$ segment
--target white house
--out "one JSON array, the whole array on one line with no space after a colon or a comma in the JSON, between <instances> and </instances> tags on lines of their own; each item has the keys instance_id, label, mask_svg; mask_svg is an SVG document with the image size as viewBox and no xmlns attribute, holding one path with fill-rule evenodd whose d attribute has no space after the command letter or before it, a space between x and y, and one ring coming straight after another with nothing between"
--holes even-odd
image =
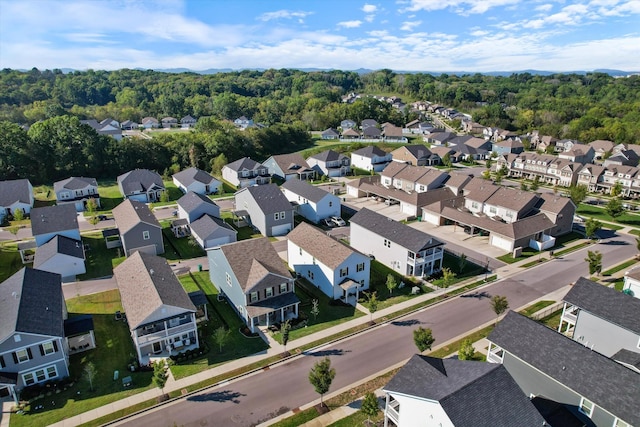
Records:
<instances>
[{"instance_id":1,"label":"white house","mask_svg":"<svg viewBox=\"0 0 640 427\"><path fill-rule=\"evenodd\" d=\"M78 240L59 235L57 235L46 243L37 248L34 261L34 268L41 270L60 274L63 282L75 281L75 276L86 273L84 248L82 242Z\"/></svg>"},{"instance_id":2,"label":"white house","mask_svg":"<svg viewBox=\"0 0 640 427\"><path fill-rule=\"evenodd\" d=\"M178 217L182 219L186 219L189 224L206 214L215 217L220 218L220 208L214 201L203 195L190 191L177 200L177 205Z\"/></svg>"},{"instance_id":3,"label":"white house","mask_svg":"<svg viewBox=\"0 0 640 427\"><path fill-rule=\"evenodd\" d=\"M192 167L184 170L173 175L173 182L179 189L185 193L192 191L199 194L215 194L219 193L222 185L222 183L206 172L197 168Z\"/></svg>"},{"instance_id":4,"label":"white house","mask_svg":"<svg viewBox=\"0 0 640 427\"><path fill-rule=\"evenodd\" d=\"M370 258L322 232L321 230L306 223L302 222L287 236L288 241L287 260L290 269L316 286L332 299L340 299L353 305L357 303L360 292L369 288L370 266Z\"/></svg>"},{"instance_id":5,"label":"white house","mask_svg":"<svg viewBox=\"0 0 640 427\"><path fill-rule=\"evenodd\" d=\"M392 154L384 151L376 146L371 145L355 151L351 153L351 166L357 168L369 171L373 170L373 171L378 172L382 171L392 160Z\"/></svg>"},{"instance_id":6,"label":"white house","mask_svg":"<svg viewBox=\"0 0 640 427\"><path fill-rule=\"evenodd\" d=\"M321 175L325 175L329 177L336 177L345 176L349 174L351 170L350 165L350 157L332 150L327 150L307 158L307 164Z\"/></svg>"},{"instance_id":7,"label":"white house","mask_svg":"<svg viewBox=\"0 0 640 427\"><path fill-rule=\"evenodd\" d=\"M228 164L222 168L222 178L231 184L239 188L242 188L254 185L270 184L270 176L267 167L256 161L248 157L244 157Z\"/></svg>"},{"instance_id":8,"label":"white house","mask_svg":"<svg viewBox=\"0 0 640 427\"><path fill-rule=\"evenodd\" d=\"M623 291L628 294L637 298L640 298L640 269L633 269L625 273L624 280Z\"/></svg>"},{"instance_id":9,"label":"white house","mask_svg":"<svg viewBox=\"0 0 640 427\"><path fill-rule=\"evenodd\" d=\"M61 235L79 241L81 240L76 211L74 205L68 204L64 205L47 206L32 209L30 217L32 229L32 233L38 247L43 245L57 235Z\"/></svg>"},{"instance_id":10,"label":"white house","mask_svg":"<svg viewBox=\"0 0 640 427\"><path fill-rule=\"evenodd\" d=\"M285 196L295 207L296 213L313 222L317 223L323 219L333 216L341 216L341 207L340 198L324 190L305 181L297 179L292 179L285 182L280 188Z\"/></svg>"},{"instance_id":11,"label":"white house","mask_svg":"<svg viewBox=\"0 0 640 427\"><path fill-rule=\"evenodd\" d=\"M88 199L93 199L96 203L96 207L100 207L100 197L98 191L98 185L95 178L79 177L71 177L64 180L54 182L54 191L56 195L56 204L74 203L77 212L85 211Z\"/></svg>"}]
</instances>

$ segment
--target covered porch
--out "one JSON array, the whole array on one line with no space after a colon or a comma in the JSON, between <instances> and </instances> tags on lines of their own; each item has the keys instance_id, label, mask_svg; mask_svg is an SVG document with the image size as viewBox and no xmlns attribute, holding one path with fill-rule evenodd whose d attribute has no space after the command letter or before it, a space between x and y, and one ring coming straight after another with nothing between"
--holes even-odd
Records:
<instances>
[{"instance_id":1,"label":"covered porch","mask_svg":"<svg viewBox=\"0 0 640 427\"><path fill-rule=\"evenodd\" d=\"M353 279L346 279L339 285L343 292L343 298L342 296L343 301L356 307L359 297L359 293L360 283L352 280Z\"/></svg>"},{"instance_id":2,"label":"covered porch","mask_svg":"<svg viewBox=\"0 0 640 427\"><path fill-rule=\"evenodd\" d=\"M20 404L19 403L18 396L15 389L17 384L18 373L0 372L0 399L6 396L8 396L13 399L16 405Z\"/></svg>"},{"instance_id":3,"label":"covered porch","mask_svg":"<svg viewBox=\"0 0 640 427\"><path fill-rule=\"evenodd\" d=\"M34 263L36 244L35 240L24 242L18 242L18 249L20 253L21 259L23 264Z\"/></svg>"},{"instance_id":4,"label":"covered porch","mask_svg":"<svg viewBox=\"0 0 640 427\"><path fill-rule=\"evenodd\" d=\"M248 325L251 329L252 333L256 332L256 326L263 326L268 327L276 323L282 322L286 320L298 317L300 301L293 291L288 293L279 295L275 297L253 303L246 307Z\"/></svg>"},{"instance_id":5,"label":"covered porch","mask_svg":"<svg viewBox=\"0 0 640 427\"><path fill-rule=\"evenodd\" d=\"M233 224L238 228L250 225L251 223L249 214L247 210L233 210L232 213Z\"/></svg>"},{"instance_id":6,"label":"covered porch","mask_svg":"<svg viewBox=\"0 0 640 427\"><path fill-rule=\"evenodd\" d=\"M176 219L171 222L171 229L175 237L178 238L186 237L190 235L190 231L189 224L187 219L181 218L183 219Z\"/></svg>"},{"instance_id":7,"label":"covered porch","mask_svg":"<svg viewBox=\"0 0 640 427\"><path fill-rule=\"evenodd\" d=\"M94 327L92 315L81 315L79 316L75 316L65 320L64 325L65 336L70 355L96 348L96 342L94 334Z\"/></svg>"}]
</instances>

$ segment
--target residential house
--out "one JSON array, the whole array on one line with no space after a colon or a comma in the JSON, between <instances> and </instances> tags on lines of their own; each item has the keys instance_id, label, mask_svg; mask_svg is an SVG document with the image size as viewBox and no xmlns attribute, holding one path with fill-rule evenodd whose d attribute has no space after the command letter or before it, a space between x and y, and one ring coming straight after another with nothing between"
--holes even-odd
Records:
<instances>
[{"instance_id":1,"label":"residential house","mask_svg":"<svg viewBox=\"0 0 640 427\"><path fill-rule=\"evenodd\" d=\"M285 182L280 188L288 201L295 206L295 212L299 215L314 223L319 223L322 219L341 215L341 203L339 197L307 182L297 179L292 179Z\"/></svg>"},{"instance_id":2,"label":"residential house","mask_svg":"<svg viewBox=\"0 0 640 427\"><path fill-rule=\"evenodd\" d=\"M637 190L632 188L633 184L640 176L638 168L630 166L610 166L603 171L602 181L597 184L597 191L610 194L611 193L611 189L619 183L622 187L622 191L621 195L624 197L631 197L632 192L636 194Z\"/></svg>"},{"instance_id":3,"label":"residential house","mask_svg":"<svg viewBox=\"0 0 640 427\"><path fill-rule=\"evenodd\" d=\"M234 120L234 125L242 130L255 126L254 122L252 119L248 119L246 116L242 116Z\"/></svg>"},{"instance_id":4,"label":"residential house","mask_svg":"<svg viewBox=\"0 0 640 427\"><path fill-rule=\"evenodd\" d=\"M41 207L32 209L30 217L31 221L32 233L35 239L37 247L41 246L57 235L65 236L77 241L81 240L76 211L74 205L67 204Z\"/></svg>"},{"instance_id":5,"label":"residential house","mask_svg":"<svg viewBox=\"0 0 640 427\"><path fill-rule=\"evenodd\" d=\"M222 178L238 188L242 188L254 185L259 185L268 184L270 181L270 176L268 172L268 168L252 159L248 157L244 157L224 166L222 170Z\"/></svg>"},{"instance_id":6,"label":"residential house","mask_svg":"<svg viewBox=\"0 0 640 427\"><path fill-rule=\"evenodd\" d=\"M356 127L356 123L353 120L347 119L343 120L342 120L340 124L340 128L343 132L347 130L348 129L352 129Z\"/></svg>"},{"instance_id":7,"label":"residential house","mask_svg":"<svg viewBox=\"0 0 640 427\"><path fill-rule=\"evenodd\" d=\"M141 202L146 203L154 202L160 200L161 194L165 191L165 187L162 178L157 172L145 169L135 169L117 177L117 182L121 193L125 199L130 199Z\"/></svg>"},{"instance_id":8,"label":"residential house","mask_svg":"<svg viewBox=\"0 0 640 427\"><path fill-rule=\"evenodd\" d=\"M220 219L220 207L213 201L207 197L189 190L189 192L177 200L178 216L181 219L186 219L189 224L206 214Z\"/></svg>"},{"instance_id":9,"label":"residential house","mask_svg":"<svg viewBox=\"0 0 640 427\"><path fill-rule=\"evenodd\" d=\"M630 150L622 150L613 154L602 162L605 167L616 166L638 166L638 162L640 158L637 153L633 150L629 149Z\"/></svg>"},{"instance_id":10,"label":"residential house","mask_svg":"<svg viewBox=\"0 0 640 427\"><path fill-rule=\"evenodd\" d=\"M101 126L104 126L109 125L117 128L121 128L121 124L116 120L111 118L104 118L100 123Z\"/></svg>"},{"instance_id":11,"label":"residential house","mask_svg":"<svg viewBox=\"0 0 640 427\"><path fill-rule=\"evenodd\" d=\"M416 119L405 124L404 129L405 133L420 133L419 127L420 121L419 119Z\"/></svg>"},{"instance_id":12,"label":"residential house","mask_svg":"<svg viewBox=\"0 0 640 427\"><path fill-rule=\"evenodd\" d=\"M491 151L499 155L510 154L519 154L524 152L524 146L522 142L517 139L510 138L493 143Z\"/></svg>"},{"instance_id":13,"label":"residential house","mask_svg":"<svg viewBox=\"0 0 640 427\"><path fill-rule=\"evenodd\" d=\"M439 164L440 159L439 156L435 155L425 146L421 144L414 145L405 145L391 152L392 160L396 162L404 163L415 166L430 166Z\"/></svg>"},{"instance_id":14,"label":"residential house","mask_svg":"<svg viewBox=\"0 0 640 427\"><path fill-rule=\"evenodd\" d=\"M18 179L16 180L12 180L0 181L0 223L3 223L5 217L14 213L16 209L21 209L25 215L29 214L34 203L33 188L29 180L27 179Z\"/></svg>"},{"instance_id":15,"label":"residential house","mask_svg":"<svg viewBox=\"0 0 640 427\"><path fill-rule=\"evenodd\" d=\"M177 119L173 117L165 117L161 119L161 122L162 128L170 128L177 127L178 123Z\"/></svg>"},{"instance_id":16,"label":"residential house","mask_svg":"<svg viewBox=\"0 0 640 427\"><path fill-rule=\"evenodd\" d=\"M570 149L566 151L559 153L558 156L560 159L564 159L582 164L593 163L595 151L588 145L581 144L579 145L575 145Z\"/></svg>"},{"instance_id":17,"label":"residential house","mask_svg":"<svg viewBox=\"0 0 640 427\"><path fill-rule=\"evenodd\" d=\"M574 185L578 179L578 174L582 167L581 163L573 162L550 155L526 152L519 155L510 154L499 157L496 162L497 168L507 167L510 177L522 177L531 180L537 179L541 182L546 184L567 187Z\"/></svg>"},{"instance_id":18,"label":"residential house","mask_svg":"<svg viewBox=\"0 0 640 427\"><path fill-rule=\"evenodd\" d=\"M199 340L196 322L196 308L173 272L166 259L154 255L137 251L114 269L114 276L116 280L127 322L139 363L143 365L150 364L152 358L167 358L172 355L199 347Z\"/></svg>"},{"instance_id":19,"label":"residential house","mask_svg":"<svg viewBox=\"0 0 640 427\"><path fill-rule=\"evenodd\" d=\"M555 147L555 151L558 152L569 151L573 148L577 146L578 147L586 145L576 140L568 139L562 139L560 140L556 140Z\"/></svg>"},{"instance_id":20,"label":"residential house","mask_svg":"<svg viewBox=\"0 0 640 427\"><path fill-rule=\"evenodd\" d=\"M117 140L122 140L122 130L119 125L117 121L113 120L114 124L113 124L107 119L101 123L94 119L88 120L80 120L81 123L89 126L95 130L98 135L104 135L109 136Z\"/></svg>"},{"instance_id":21,"label":"residential house","mask_svg":"<svg viewBox=\"0 0 640 427\"><path fill-rule=\"evenodd\" d=\"M382 134L381 130L377 127L373 126L368 126L368 127L362 129L362 139L374 140L378 140L382 139Z\"/></svg>"},{"instance_id":22,"label":"residential house","mask_svg":"<svg viewBox=\"0 0 640 427\"><path fill-rule=\"evenodd\" d=\"M428 134L434 131L435 128L433 124L429 122L421 122L418 127L420 133L424 135Z\"/></svg>"},{"instance_id":23,"label":"residential house","mask_svg":"<svg viewBox=\"0 0 640 427\"><path fill-rule=\"evenodd\" d=\"M348 175L351 171L350 163L350 157L332 150L327 150L310 157L306 160L308 165L317 172L318 175L324 175L331 178L334 177L339 177Z\"/></svg>"},{"instance_id":24,"label":"residential house","mask_svg":"<svg viewBox=\"0 0 640 427\"><path fill-rule=\"evenodd\" d=\"M433 155L440 159L438 164L444 164L444 159L448 156L449 160L454 163L464 160L464 154L457 149L457 147L452 147L441 145L443 146L432 146L430 149Z\"/></svg>"},{"instance_id":25,"label":"residential house","mask_svg":"<svg viewBox=\"0 0 640 427\"><path fill-rule=\"evenodd\" d=\"M538 150L545 152L549 150L555 150L556 144L558 139L551 136L545 135L538 138L537 143L534 144L532 139L532 145Z\"/></svg>"},{"instance_id":26,"label":"residential house","mask_svg":"<svg viewBox=\"0 0 640 427\"><path fill-rule=\"evenodd\" d=\"M550 193L538 193L539 200L535 206L535 210L545 215L554 225L549 231L550 235L555 237L567 234L571 232L573 228L573 221L576 210L576 206L570 198Z\"/></svg>"},{"instance_id":27,"label":"residential house","mask_svg":"<svg viewBox=\"0 0 640 427\"><path fill-rule=\"evenodd\" d=\"M516 424L523 427L538 427L546 425L545 420L528 397L522 391L506 369L501 365L475 361L459 360L455 358L441 359L416 354L403 366L383 388L386 399L384 411L384 426L411 427L433 426L466 427L490 426L495 427L511 427Z\"/></svg>"},{"instance_id":28,"label":"residential house","mask_svg":"<svg viewBox=\"0 0 640 427\"><path fill-rule=\"evenodd\" d=\"M392 155L375 146L367 146L351 153L351 166L368 171L381 172L392 160Z\"/></svg>"},{"instance_id":29,"label":"residential house","mask_svg":"<svg viewBox=\"0 0 640 427\"><path fill-rule=\"evenodd\" d=\"M355 306L358 302L359 292L369 289L370 267L370 258L332 237L327 235L321 230L302 221L287 237L288 241L287 260L289 268L318 288L332 299L339 299Z\"/></svg>"},{"instance_id":30,"label":"residential house","mask_svg":"<svg viewBox=\"0 0 640 427\"><path fill-rule=\"evenodd\" d=\"M354 128L349 128L347 129L342 131L341 136L341 140L353 140L360 139L361 137L360 133Z\"/></svg>"},{"instance_id":31,"label":"residential house","mask_svg":"<svg viewBox=\"0 0 640 427\"><path fill-rule=\"evenodd\" d=\"M40 270L59 274L62 278L62 282L71 282L76 281L76 275L78 275L86 273L84 248L81 241L67 237L63 235L56 235L47 242L38 247L36 251L33 267Z\"/></svg>"},{"instance_id":32,"label":"residential house","mask_svg":"<svg viewBox=\"0 0 640 427\"><path fill-rule=\"evenodd\" d=\"M269 174L284 180L295 179L307 180L315 178L316 174L315 170L310 168L305 159L299 153L287 154L273 155L263 162L263 166L267 167Z\"/></svg>"},{"instance_id":33,"label":"residential house","mask_svg":"<svg viewBox=\"0 0 640 427\"><path fill-rule=\"evenodd\" d=\"M18 404L18 392L26 386L62 378L69 375L67 351L64 330L64 320L66 316L66 308L59 274L24 267L0 284L0 395L10 395Z\"/></svg>"},{"instance_id":34,"label":"residential house","mask_svg":"<svg viewBox=\"0 0 640 427\"><path fill-rule=\"evenodd\" d=\"M268 237L285 235L294 228L294 208L276 184L267 184L267 185L248 187L242 189L235 193L235 215L242 218L254 227L258 229L262 235Z\"/></svg>"},{"instance_id":35,"label":"residential house","mask_svg":"<svg viewBox=\"0 0 640 427\"><path fill-rule=\"evenodd\" d=\"M180 120L181 127L184 129L194 128L198 120L189 115L187 115Z\"/></svg>"},{"instance_id":36,"label":"residential house","mask_svg":"<svg viewBox=\"0 0 640 427\"><path fill-rule=\"evenodd\" d=\"M444 250L444 243L436 239L432 236L373 211L363 208L350 219L350 245L355 249L366 254L372 255L375 259L397 272L403 275L420 277L429 276L441 269Z\"/></svg>"},{"instance_id":37,"label":"residential house","mask_svg":"<svg viewBox=\"0 0 640 427\"><path fill-rule=\"evenodd\" d=\"M543 324L510 310L487 337L489 341L487 361L493 363L502 363L526 396L530 396L534 404L539 404L541 409L546 409L542 414L550 425L582 425L602 427L640 425L640 414L637 403L640 392L640 373L620 364L598 352L547 327ZM562 421L553 418L558 415L564 415Z\"/></svg>"},{"instance_id":38,"label":"residential house","mask_svg":"<svg viewBox=\"0 0 640 427\"><path fill-rule=\"evenodd\" d=\"M144 129L154 129L159 127L159 123L157 119L153 117L144 117L141 122Z\"/></svg>"},{"instance_id":39,"label":"residential house","mask_svg":"<svg viewBox=\"0 0 640 427\"><path fill-rule=\"evenodd\" d=\"M125 120L125 121L121 123L121 129L124 130L136 130L138 129L140 125L137 123L130 120Z\"/></svg>"},{"instance_id":40,"label":"residential house","mask_svg":"<svg viewBox=\"0 0 640 427\"><path fill-rule=\"evenodd\" d=\"M413 166L396 162L391 162L385 169L380 172L382 185L388 187L392 186L408 193L414 192L424 192L441 187L449 176L446 172L436 169L427 167Z\"/></svg>"},{"instance_id":41,"label":"residential house","mask_svg":"<svg viewBox=\"0 0 640 427\"><path fill-rule=\"evenodd\" d=\"M587 279L581 276L563 298L564 304L558 331L589 348L611 358L621 350L634 351L640 356L638 345L640 341L640 299L631 296Z\"/></svg>"},{"instance_id":42,"label":"residential house","mask_svg":"<svg viewBox=\"0 0 640 427\"><path fill-rule=\"evenodd\" d=\"M98 191L98 185L95 178L77 177L73 177L60 181L54 182L54 191L56 195L56 204L74 203L76 211L80 212L86 210L89 199L93 199L96 203L96 207L100 207L100 197Z\"/></svg>"},{"instance_id":43,"label":"residential house","mask_svg":"<svg viewBox=\"0 0 640 427\"><path fill-rule=\"evenodd\" d=\"M595 140L587 144L594 150L594 160L602 160L611 154L613 149L616 144L614 142L607 140Z\"/></svg>"},{"instance_id":44,"label":"residential house","mask_svg":"<svg viewBox=\"0 0 640 427\"><path fill-rule=\"evenodd\" d=\"M225 296L231 306L252 331L256 333L256 327L261 326L267 327L292 318L297 318L300 301L295 294L295 282L285 265L273 246L267 238L245 240L230 244L220 246L207 251L211 281L217 288L220 294Z\"/></svg>"},{"instance_id":45,"label":"residential house","mask_svg":"<svg viewBox=\"0 0 640 427\"><path fill-rule=\"evenodd\" d=\"M164 253L164 246L161 225L146 204L128 198L113 209L113 216L120 235L120 240L126 257L131 256L134 252L139 251L155 255Z\"/></svg>"},{"instance_id":46,"label":"residential house","mask_svg":"<svg viewBox=\"0 0 640 427\"><path fill-rule=\"evenodd\" d=\"M189 223L191 234L201 247L206 250L216 246L236 242L237 240L237 231L223 220L217 217L206 214L196 220Z\"/></svg>"},{"instance_id":47,"label":"residential house","mask_svg":"<svg viewBox=\"0 0 640 427\"><path fill-rule=\"evenodd\" d=\"M514 222L525 217L535 206L540 197L534 193L508 187L504 187L498 186L495 192L488 197L483 203L481 212L489 217L509 223ZM466 197L467 201L473 200L473 192Z\"/></svg>"},{"instance_id":48,"label":"residential house","mask_svg":"<svg viewBox=\"0 0 640 427\"><path fill-rule=\"evenodd\" d=\"M402 128L395 126L390 124L384 127L383 132L385 142L398 143L406 143L408 140L403 134Z\"/></svg>"},{"instance_id":49,"label":"residential house","mask_svg":"<svg viewBox=\"0 0 640 427\"><path fill-rule=\"evenodd\" d=\"M589 192L593 192L597 191L598 184L602 182L604 174L605 168L599 165L587 164L578 172L577 184L586 186Z\"/></svg>"},{"instance_id":50,"label":"residential house","mask_svg":"<svg viewBox=\"0 0 640 427\"><path fill-rule=\"evenodd\" d=\"M482 135L485 128L486 127L478 123L471 120L462 120L461 124L462 126L462 130L470 134L475 135Z\"/></svg>"},{"instance_id":51,"label":"residential house","mask_svg":"<svg viewBox=\"0 0 640 427\"><path fill-rule=\"evenodd\" d=\"M450 140L455 138L456 134L452 132L439 131L437 132L433 132L426 135L423 138L425 142L436 145L444 145Z\"/></svg>"},{"instance_id":52,"label":"residential house","mask_svg":"<svg viewBox=\"0 0 640 427\"><path fill-rule=\"evenodd\" d=\"M339 139L340 135L338 131L337 130L332 128L327 129L321 133L321 139L326 140L335 140Z\"/></svg>"},{"instance_id":53,"label":"residential house","mask_svg":"<svg viewBox=\"0 0 640 427\"><path fill-rule=\"evenodd\" d=\"M491 147L491 142L481 138L477 138L470 135L465 135L463 136L456 136L447 140L446 145L456 151L463 160L484 160L489 154Z\"/></svg>"},{"instance_id":54,"label":"residential house","mask_svg":"<svg viewBox=\"0 0 640 427\"><path fill-rule=\"evenodd\" d=\"M192 191L201 194L218 194L222 187L222 183L213 177L208 173L195 167L191 167L173 175L173 182L179 189L185 193Z\"/></svg>"},{"instance_id":55,"label":"residential house","mask_svg":"<svg viewBox=\"0 0 640 427\"><path fill-rule=\"evenodd\" d=\"M378 123L376 120L372 119L363 119L361 123L361 128L363 131L367 128L372 127L378 127Z\"/></svg>"}]
</instances>

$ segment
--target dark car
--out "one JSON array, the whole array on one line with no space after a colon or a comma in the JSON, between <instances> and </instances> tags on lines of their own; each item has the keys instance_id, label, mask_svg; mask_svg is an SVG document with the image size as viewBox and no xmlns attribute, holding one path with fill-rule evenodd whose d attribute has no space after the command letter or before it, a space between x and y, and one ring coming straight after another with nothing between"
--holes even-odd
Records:
<instances>
[{"instance_id":1,"label":"dark car","mask_svg":"<svg viewBox=\"0 0 640 427\"><path fill-rule=\"evenodd\" d=\"M104 221L108 219L109 218L105 215L98 215L97 217L99 221Z\"/></svg>"}]
</instances>

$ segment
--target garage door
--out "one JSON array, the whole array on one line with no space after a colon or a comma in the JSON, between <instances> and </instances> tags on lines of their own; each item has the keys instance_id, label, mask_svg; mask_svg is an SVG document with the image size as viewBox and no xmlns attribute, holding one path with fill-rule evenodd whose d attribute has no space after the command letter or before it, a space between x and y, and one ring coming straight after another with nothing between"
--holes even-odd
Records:
<instances>
[{"instance_id":1,"label":"garage door","mask_svg":"<svg viewBox=\"0 0 640 427\"><path fill-rule=\"evenodd\" d=\"M227 236L224 237L215 239L213 239L207 240L206 247L206 248L210 248L215 247L226 244L231 243L231 238Z\"/></svg>"},{"instance_id":2,"label":"garage door","mask_svg":"<svg viewBox=\"0 0 640 427\"><path fill-rule=\"evenodd\" d=\"M273 226L272 229L272 235L275 236L279 236L287 234L291 229L291 225L289 224L282 224L284 225Z\"/></svg>"},{"instance_id":3,"label":"garage door","mask_svg":"<svg viewBox=\"0 0 640 427\"><path fill-rule=\"evenodd\" d=\"M511 252L513 248L513 244L512 241L506 239L498 236L492 235L491 238L491 245L499 248L503 249L508 252Z\"/></svg>"},{"instance_id":4,"label":"garage door","mask_svg":"<svg viewBox=\"0 0 640 427\"><path fill-rule=\"evenodd\" d=\"M401 203L401 208L403 213L408 214L406 215L416 216L416 207L413 205L406 203Z\"/></svg>"},{"instance_id":5,"label":"garage door","mask_svg":"<svg viewBox=\"0 0 640 427\"><path fill-rule=\"evenodd\" d=\"M147 245L149 246L145 246L136 248L129 250L129 256L135 252L138 251L148 254L157 255L156 245Z\"/></svg>"}]
</instances>

